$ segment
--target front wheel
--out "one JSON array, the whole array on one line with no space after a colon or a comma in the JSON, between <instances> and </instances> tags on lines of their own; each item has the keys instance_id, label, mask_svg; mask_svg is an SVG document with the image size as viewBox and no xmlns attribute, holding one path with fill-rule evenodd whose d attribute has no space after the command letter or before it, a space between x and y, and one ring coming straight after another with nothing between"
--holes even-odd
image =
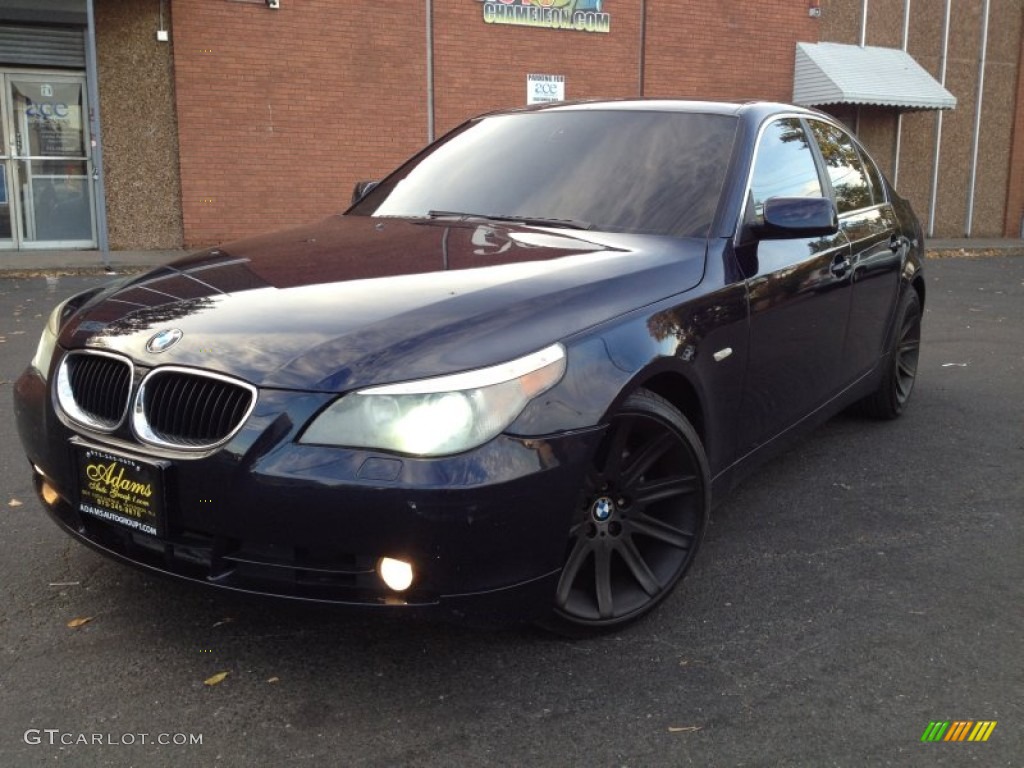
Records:
<instances>
[{"instance_id":1,"label":"front wheel","mask_svg":"<svg viewBox=\"0 0 1024 768\"><path fill-rule=\"evenodd\" d=\"M666 400L645 389L632 394L612 419L594 458L570 527L565 562L556 591L553 615L542 625L559 633L577 634L618 628L646 614L671 591L691 565L703 536L710 509L710 477L706 457L698 435L683 415Z\"/></svg>"}]
</instances>

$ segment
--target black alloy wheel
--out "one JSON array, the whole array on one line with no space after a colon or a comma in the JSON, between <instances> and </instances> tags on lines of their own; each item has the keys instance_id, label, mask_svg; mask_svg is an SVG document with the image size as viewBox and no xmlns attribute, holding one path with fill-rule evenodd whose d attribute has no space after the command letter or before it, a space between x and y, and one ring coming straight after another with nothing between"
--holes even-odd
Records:
<instances>
[{"instance_id":1,"label":"black alloy wheel","mask_svg":"<svg viewBox=\"0 0 1024 768\"><path fill-rule=\"evenodd\" d=\"M895 350L895 394L901 411L911 395L916 378L920 350L921 318L920 304L916 291L911 290L909 294L911 299L907 306L903 316Z\"/></svg>"},{"instance_id":2,"label":"black alloy wheel","mask_svg":"<svg viewBox=\"0 0 1024 768\"><path fill-rule=\"evenodd\" d=\"M566 559L556 592L554 616L544 626L570 635L616 628L644 615L668 594L692 563L704 532L710 508L710 479L707 461L699 437L684 416L663 398L643 389L632 394L613 418L597 451L570 530Z\"/></svg>"},{"instance_id":3,"label":"black alloy wheel","mask_svg":"<svg viewBox=\"0 0 1024 768\"><path fill-rule=\"evenodd\" d=\"M896 328L890 351L890 357L885 374L876 391L861 402L861 410L869 416L882 419L894 419L902 413L912 393L917 373L920 348L922 315L920 299L916 291L908 285L900 302Z\"/></svg>"}]
</instances>

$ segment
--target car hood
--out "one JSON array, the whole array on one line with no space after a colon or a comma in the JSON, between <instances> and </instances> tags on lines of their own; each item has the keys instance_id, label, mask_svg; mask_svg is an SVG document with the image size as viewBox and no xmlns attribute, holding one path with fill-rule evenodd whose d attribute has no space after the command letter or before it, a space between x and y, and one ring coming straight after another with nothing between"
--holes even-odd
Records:
<instances>
[{"instance_id":1,"label":"car hood","mask_svg":"<svg viewBox=\"0 0 1024 768\"><path fill-rule=\"evenodd\" d=\"M237 376L263 387L331 392L488 366L534 351L600 322L695 286L703 275L706 241L470 222L337 216L307 227L243 241L204 251L106 288L83 305L62 328L59 341L64 348L90 347L124 353L143 366L189 365ZM160 353L147 350L154 335L169 328L182 331L180 341Z\"/></svg>"}]
</instances>

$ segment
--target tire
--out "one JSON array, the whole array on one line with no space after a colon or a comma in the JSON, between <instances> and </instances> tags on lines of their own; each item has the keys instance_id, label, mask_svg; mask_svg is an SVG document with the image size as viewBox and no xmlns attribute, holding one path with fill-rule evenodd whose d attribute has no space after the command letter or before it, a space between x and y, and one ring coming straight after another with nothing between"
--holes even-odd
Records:
<instances>
[{"instance_id":1,"label":"tire","mask_svg":"<svg viewBox=\"0 0 1024 768\"><path fill-rule=\"evenodd\" d=\"M706 456L698 435L685 417L664 398L642 389L630 395L611 420L604 438L596 451L570 527L565 562L555 596L553 612L540 626L560 634L579 637L617 629L643 616L664 599L685 574L694 559L705 530L710 508L710 476Z\"/></svg>"},{"instance_id":2,"label":"tire","mask_svg":"<svg viewBox=\"0 0 1024 768\"><path fill-rule=\"evenodd\" d=\"M919 356L922 312L919 296L912 287L907 287L898 307L897 320L882 378L876 391L860 401L858 410L864 415L878 419L894 419L902 414L911 396L916 378Z\"/></svg>"}]
</instances>

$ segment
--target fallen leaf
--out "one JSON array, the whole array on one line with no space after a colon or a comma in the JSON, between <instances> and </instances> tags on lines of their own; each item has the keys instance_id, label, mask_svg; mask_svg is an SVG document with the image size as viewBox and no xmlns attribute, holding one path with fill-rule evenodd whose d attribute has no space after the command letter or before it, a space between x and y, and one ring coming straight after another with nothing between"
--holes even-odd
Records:
<instances>
[{"instance_id":1,"label":"fallen leaf","mask_svg":"<svg viewBox=\"0 0 1024 768\"><path fill-rule=\"evenodd\" d=\"M209 686L215 686L221 683L225 679L227 678L230 673L228 671L224 671L215 674L204 681L204 685Z\"/></svg>"},{"instance_id":2,"label":"fallen leaf","mask_svg":"<svg viewBox=\"0 0 1024 768\"><path fill-rule=\"evenodd\" d=\"M67 627L71 628L76 629L92 621L94 617L83 617L75 618L71 620L67 623Z\"/></svg>"},{"instance_id":3,"label":"fallen leaf","mask_svg":"<svg viewBox=\"0 0 1024 768\"><path fill-rule=\"evenodd\" d=\"M24 503L19 500L14 498L12 498L8 503L9 508L10 507L17 507L22 505Z\"/></svg>"},{"instance_id":4,"label":"fallen leaf","mask_svg":"<svg viewBox=\"0 0 1024 768\"><path fill-rule=\"evenodd\" d=\"M691 726L679 727L669 726L668 731L672 733L687 732L694 732L702 730L702 726Z\"/></svg>"},{"instance_id":5,"label":"fallen leaf","mask_svg":"<svg viewBox=\"0 0 1024 768\"><path fill-rule=\"evenodd\" d=\"M265 681L268 683L275 683L279 682L279 677L275 676L274 676Z\"/></svg>"}]
</instances>

